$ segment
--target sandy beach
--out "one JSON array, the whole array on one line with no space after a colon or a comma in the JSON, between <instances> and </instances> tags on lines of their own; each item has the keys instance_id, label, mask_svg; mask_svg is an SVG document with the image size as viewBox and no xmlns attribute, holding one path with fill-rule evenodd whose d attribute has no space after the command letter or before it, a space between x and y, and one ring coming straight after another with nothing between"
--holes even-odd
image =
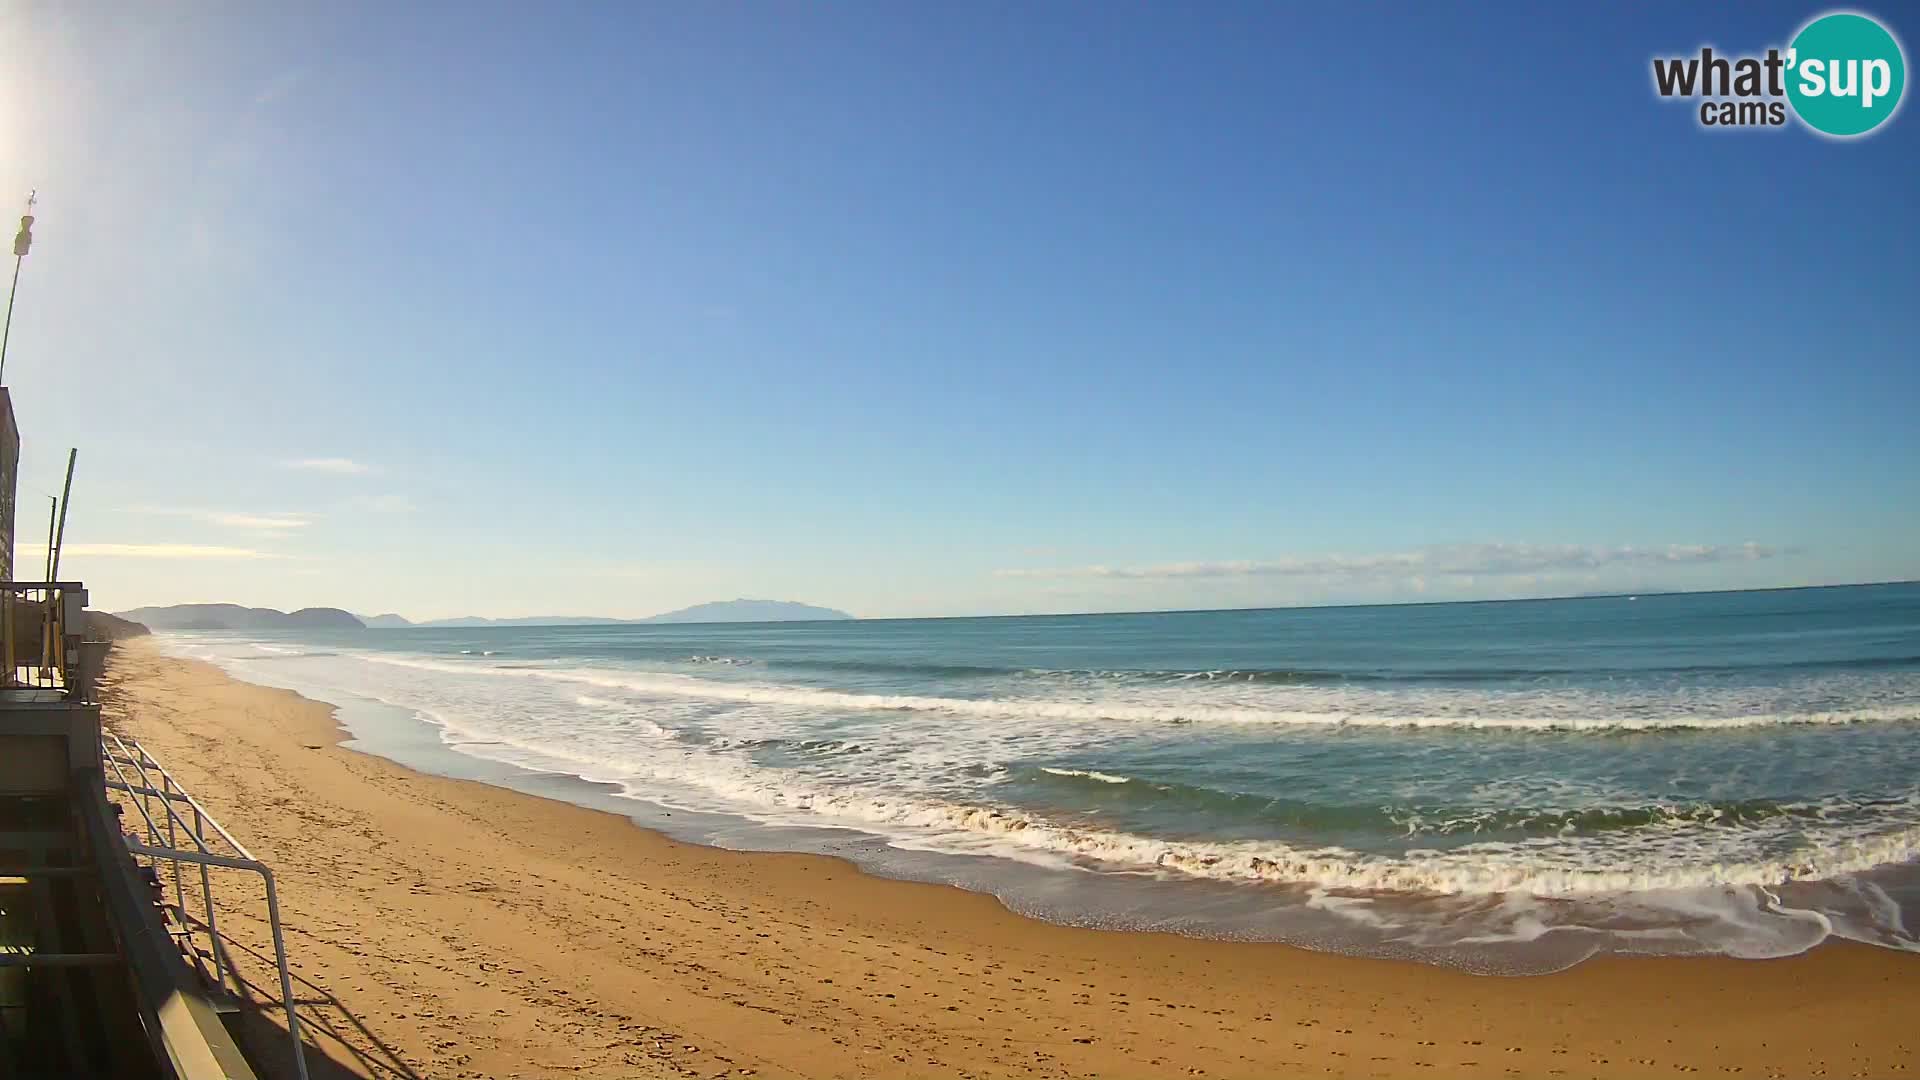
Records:
<instances>
[{"instance_id":1,"label":"sandy beach","mask_svg":"<svg viewBox=\"0 0 1920 1080\"><path fill-rule=\"evenodd\" d=\"M945 887L876 879L826 856L738 853L677 843L612 815L476 783L430 777L343 747L330 706L236 681L210 665L164 657L149 641L116 646L104 686L108 724L145 744L278 874L303 1016L328 1061L317 1077L628 1077L1509 1076L1628 1077L1694 1072L1771 1077L1893 1077L1910 1070L1920 1003L1920 958L1862 946L1830 945L1788 960L1596 959L1556 976L1483 978L1414 963L1326 955L1277 944L1252 945L1059 927L1015 916L991 898ZM235 913L221 917L257 985L270 987L270 946L261 907L237 877L223 891ZM267 1056L278 1013L266 1011L257 1026Z\"/></svg>"}]
</instances>

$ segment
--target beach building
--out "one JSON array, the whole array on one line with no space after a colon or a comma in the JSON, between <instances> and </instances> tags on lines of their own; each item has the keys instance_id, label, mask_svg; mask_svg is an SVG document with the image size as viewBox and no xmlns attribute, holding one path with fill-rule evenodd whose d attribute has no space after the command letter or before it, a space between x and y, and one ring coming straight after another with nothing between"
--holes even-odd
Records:
<instances>
[{"instance_id":1,"label":"beach building","mask_svg":"<svg viewBox=\"0 0 1920 1080\"><path fill-rule=\"evenodd\" d=\"M0 387L0 563L7 573L0 585L0 916L0 1080L62 1076L246 1080L257 1075L230 1030L245 999L216 931L215 872L264 872L145 751L102 732L96 685L108 644L88 639L85 587L76 582L14 581L13 534L19 439L11 397ZM306 1069L298 1051L289 1054L300 1077ZM297 1021L288 1022L297 1046Z\"/></svg>"}]
</instances>

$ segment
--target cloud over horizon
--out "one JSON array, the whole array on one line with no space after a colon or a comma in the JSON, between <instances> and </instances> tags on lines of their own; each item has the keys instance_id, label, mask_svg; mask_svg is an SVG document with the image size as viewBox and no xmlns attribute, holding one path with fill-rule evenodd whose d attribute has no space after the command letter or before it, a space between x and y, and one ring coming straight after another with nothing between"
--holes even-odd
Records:
<instances>
[{"instance_id":1,"label":"cloud over horizon","mask_svg":"<svg viewBox=\"0 0 1920 1080\"><path fill-rule=\"evenodd\" d=\"M388 514L413 512L416 507L407 495L395 493L356 496L348 501L347 506L354 511Z\"/></svg>"},{"instance_id":2,"label":"cloud over horizon","mask_svg":"<svg viewBox=\"0 0 1920 1080\"><path fill-rule=\"evenodd\" d=\"M1094 565L1056 568L1010 568L993 571L995 577L1052 579L1083 578L1135 581L1265 578L1333 579L1347 581L1381 580L1402 577L1499 577L1589 571L1610 567L1652 569L1721 563L1752 562L1777 557L1783 550L1751 541L1734 545L1665 545L1661 546L1547 545L1500 543L1437 546L1401 552L1323 555L1262 560L1181 562L1139 566Z\"/></svg>"},{"instance_id":3,"label":"cloud over horizon","mask_svg":"<svg viewBox=\"0 0 1920 1080\"><path fill-rule=\"evenodd\" d=\"M277 560L293 558L288 555L245 548L213 545L167 544L88 543L84 544L67 544L62 547L62 557L78 557L193 560ZM44 555L47 547L44 543L21 544L21 551L37 551Z\"/></svg>"},{"instance_id":4,"label":"cloud over horizon","mask_svg":"<svg viewBox=\"0 0 1920 1080\"><path fill-rule=\"evenodd\" d=\"M130 508L129 513L186 518L217 526L276 535L283 534L309 526L315 521L314 515L302 512L254 512L142 506Z\"/></svg>"},{"instance_id":5,"label":"cloud over horizon","mask_svg":"<svg viewBox=\"0 0 1920 1080\"><path fill-rule=\"evenodd\" d=\"M375 466L343 457L320 457L289 460L282 463L284 467L298 470L345 475L367 474L377 471Z\"/></svg>"}]
</instances>

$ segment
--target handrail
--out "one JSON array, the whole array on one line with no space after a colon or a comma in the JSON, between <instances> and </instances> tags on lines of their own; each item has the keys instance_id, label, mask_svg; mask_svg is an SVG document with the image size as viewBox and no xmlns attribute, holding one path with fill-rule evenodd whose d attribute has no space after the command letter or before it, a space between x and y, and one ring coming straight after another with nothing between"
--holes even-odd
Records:
<instances>
[{"instance_id":1,"label":"handrail","mask_svg":"<svg viewBox=\"0 0 1920 1080\"><path fill-rule=\"evenodd\" d=\"M172 862L177 909L191 939L193 928L183 902L180 863L200 867L205 928L211 941L216 980L224 991L227 973L240 983L217 929L209 867L259 873L264 883L268 916L286 1019L299 1080L309 1078L280 918L276 882L270 868L252 856L137 740L125 740L111 732L102 732L101 755L119 779L104 781L105 788L127 793L146 824L149 843L141 843L129 834L121 834L125 847L132 855ZM158 797L167 817L169 842L162 846L158 824L146 803ZM235 856L224 855L207 848L204 826L208 826L236 852ZM194 845L193 850L176 846L176 822ZM174 802L186 802L194 811L192 824L174 807ZM131 783L125 770L130 767L140 776L142 784ZM162 785L154 786L148 767L161 774Z\"/></svg>"},{"instance_id":2,"label":"handrail","mask_svg":"<svg viewBox=\"0 0 1920 1080\"><path fill-rule=\"evenodd\" d=\"M168 770L141 747L141 751L150 766L160 773L172 786L174 795L187 802L218 835L244 858L253 859L253 855L218 822L184 787ZM119 736L108 733L116 743L120 743ZM138 747L137 741L133 744Z\"/></svg>"},{"instance_id":3,"label":"handrail","mask_svg":"<svg viewBox=\"0 0 1920 1080\"><path fill-rule=\"evenodd\" d=\"M165 789L155 793L141 758L161 773L170 788L179 784L141 747L139 758L134 758L119 736L109 731L102 734L102 758L113 767L119 783L108 783L109 787L130 792L134 790L122 766L131 766L140 774L142 798L135 805L148 825L148 837L155 845L159 844L159 830L148 808L148 793L159 795L168 817L168 847L175 846L175 823L186 831L200 853L208 852L199 823L212 818L194 801L196 825L190 827L172 805L173 799ZM206 865L202 863L200 871L206 926L214 961L216 983L225 991L226 975L233 967L218 930L210 880ZM172 876L176 907L185 926L187 918L184 890L177 859ZM215 822L215 826L242 857L251 860L252 856ZM106 746L106 739L111 739L122 755L117 758Z\"/></svg>"},{"instance_id":4,"label":"handrail","mask_svg":"<svg viewBox=\"0 0 1920 1080\"><path fill-rule=\"evenodd\" d=\"M102 757L113 767L121 783L108 786L131 791L122 764L133 767L140 774L145 792L153 792L152 781L141 762L141 758L162 773L169 788L178 785L136 741L141 756L135 759L116 733L103 732ZM201 864L202 894L207 929L214 960L216 981L224 992L227 973L232 967L217 928L217 921L206 864ZM190 828L172 805L173 800L165 788L158 793L168 817L169 847L173 847L175 822L186 830L200 852L208 852L199 823L212 817L194 802L196 825ZM175 903L184 924L187 918L183 889L176 860L172 877L175 891ZM158 829L146 807L148 799L144 794L137 806L147 823L149 839L155 844L159 844ZM215 823L220 832L243 858L252 860L252 856ZM105 740L110 738L120 751L120 758L106 749Z\"/></svg>"}]
</instances>

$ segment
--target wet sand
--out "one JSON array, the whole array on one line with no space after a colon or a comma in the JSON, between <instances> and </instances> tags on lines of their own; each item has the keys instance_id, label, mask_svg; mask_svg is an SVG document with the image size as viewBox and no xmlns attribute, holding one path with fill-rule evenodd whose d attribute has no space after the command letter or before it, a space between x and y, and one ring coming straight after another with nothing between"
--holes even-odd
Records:
<instances>
[{"instance_id":1,"label":"wet sand","mask_svg":"<svg viewBox=\"0 0 1920 1080\"><path fill-rule=\"evenodd\" d=\"M1409 962L1332 956L1278 944L1243 944L1054 926L1013 915L992 898L942 886L877 879L829 856L732 852L674 842L617 816L468 781L434 778L341 746L332 708L283 690L252 686L139 641L115 647L106 678L107 723L140 740L277 874L303 1017L328 1060L313 1071L319 1077L885 1077L1666 1076L1688 1073L1766 1077L1895 1077L1915 1074L1920 957L1845 943L1776 961L1599 958L1542 978L1487 978ZM271 989L270 945L258 892L237 875L224 887L221 923L253 983ZM269 1009L256 1025L264 1037L281 1018Z\"/></svg>"}]
</instances>

